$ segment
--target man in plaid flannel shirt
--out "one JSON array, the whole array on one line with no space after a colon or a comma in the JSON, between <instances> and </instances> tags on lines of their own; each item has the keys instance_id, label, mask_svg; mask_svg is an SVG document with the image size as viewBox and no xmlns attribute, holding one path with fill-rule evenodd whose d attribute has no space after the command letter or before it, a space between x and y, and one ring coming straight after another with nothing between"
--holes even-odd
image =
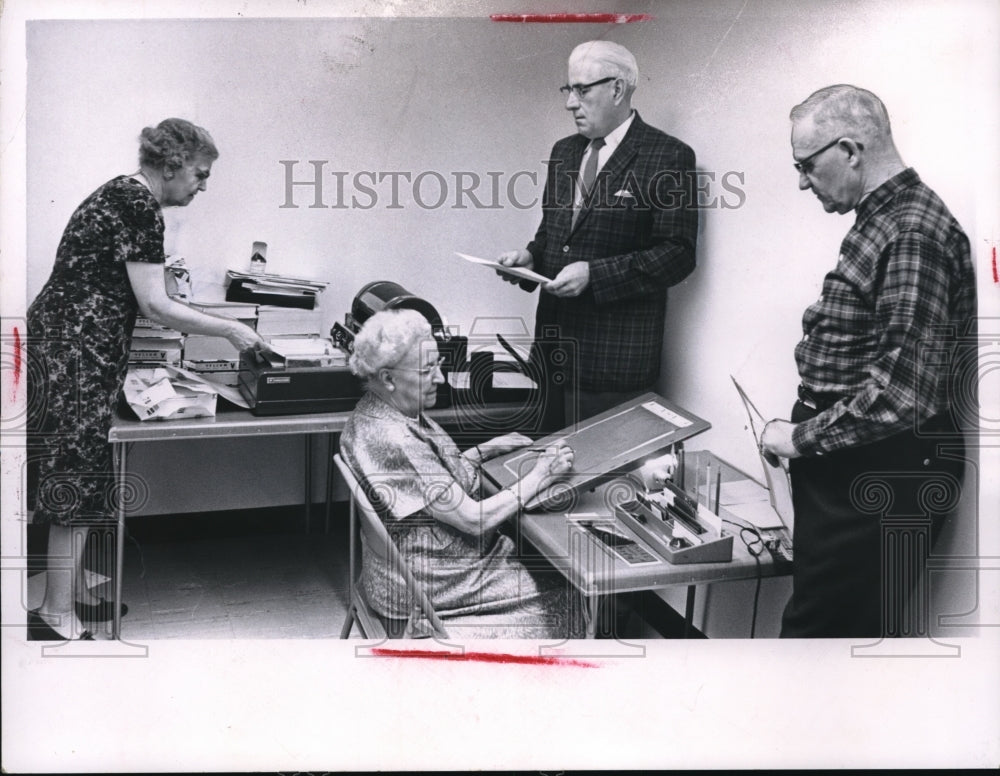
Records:
<instances>
[{"instance_id":1,"label":"man in plaid flannel shirt","mask_svg":"<svg viewBox=\"0 0 1000 776\"><path fill-rule=\"evenodd\" d=\"M598 413L654 388L659 375L668 287L679 283L694 270L698 219L693 195L695 155L686 144L644 123L630 105L638 74L634 56L620 44L593 40L575 47L569 58L565 108L573 113L578 133L555 143L549 161L541 224L528 248L503 253L497 258L501 264L531 268L552 280L542 284L535 323L536 343L548 331L569 342L577 360L566 370L571 378L565 390L567 424ZM588 166L595 178L588 188ZM521 282L522 287L532 291L536 285Z\"/></svg>"},{"instance_id":2,"label":"man in plaid flannel shirt","mask_svg":"<svg viewBox=\"0 0 1000 776\"><path fill-rule=\"evenodd\" d=\"M908 599L915 583L922 582L928 551L958 501L964 452L957 398L960 343L975 334L976 292L968 238L939 197L901 159L893 141L886 108L874 94L850 85L822 88L792 110L792 151L801 190L812 190L827 213L855 211L855 222L842 243L838 264L826 276L819 299L807 308L803 320L804 336L794 351L802 384L790 421L774 420L766 425L760 442L764 455L790 459L795 519L793 593L783 616L782 637L876 637L927 634L926 611L912 612L910 607L927 602Z\"/></svg>"}]
</instances>

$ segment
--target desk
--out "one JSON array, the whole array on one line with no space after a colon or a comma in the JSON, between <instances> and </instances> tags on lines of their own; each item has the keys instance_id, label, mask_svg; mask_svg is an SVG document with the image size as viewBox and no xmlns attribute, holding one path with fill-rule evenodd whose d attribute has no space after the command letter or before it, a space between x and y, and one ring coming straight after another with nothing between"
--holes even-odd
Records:
<instances>
[{"instance_id":1,"label":"desk","mask_svg":"<svg viewBox=\"0 0 1000 776\"><path fill-rule=\"evenodd\" d=\"M215 416L171 421L141 421L120 413L113 423L108 437L112 445L115 476L118 493L116 543L115 601L122 601L122 581L125 528L128 506L126 499L129 445L134 443L288 435L303 435L305 439L305 519L307 532L310 523L312 444L312 436L319 434L327 434L333 451L333 436L342 431L351 413L347 411L276 416L256 416L246 410L220 409ZM458 429L453 435L460 444L464 436L473 435L492 437L497 435L496 429L524 416L524 403L468 406L459 404L446 408L428 410L426 414L445 427ZM332 454L326 468L326 518L329 522L333 474ZM121 625L120 608L116 606L113 622L113 637L119 640Z\"/></svg>"},{"instance_id":2,"label":"desk","mask_svg":"<svg viewBox=\"0 0 1000 776\"><path fill-rule=\"evenodd\" d=\"M723 525L729 533L735 532L732 561L674 565L662 559L651 549L658 562L632 565L616 557L598 541L576 527L564 512L533 512L522 515L519 525L520 532L573 586L583 596L588 638L595 637L602 599L613 594L658 589L676 585L687 585L685 631L690 631L695 601L695 584L757 578L758 563L739 536L739 528L728 523ZM618 528L646 547L642 540L614 517L608 504L627 500L631 485L622 480L615 480L579 494L571 513L592 513L614 522ZM687 491L694 493L698 482L697 474L707 460L712 462L713 471L722 471L722 483L749 480L763 490L760 483L708 452L689 453L685 457ZM759 573L763 578L791 574L790 564L776 565L770 553L765 549L759 557ZM739 521L725 506L718 511L723 519ZM785 529L761 530L762 537L767 538Z\"/></svg>"}]
</instances>

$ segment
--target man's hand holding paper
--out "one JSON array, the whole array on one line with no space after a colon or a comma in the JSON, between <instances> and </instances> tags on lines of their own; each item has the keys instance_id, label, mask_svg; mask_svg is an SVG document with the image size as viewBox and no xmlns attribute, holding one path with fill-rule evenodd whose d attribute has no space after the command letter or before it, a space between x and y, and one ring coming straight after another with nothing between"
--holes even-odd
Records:
<instances>
[{"instance_id":1,"label":"man's hand holding paper","mask_svg":"<svg viewBox=\"0 0 1000 776\"><path fill-rule=\"evenodd\" d=\"M563 268L555 278L542 286L543 290L557 297L569 298L578 296L588 287L590 278L589 265L586 261L576 261Z\"/></svg>"}]
</instances>

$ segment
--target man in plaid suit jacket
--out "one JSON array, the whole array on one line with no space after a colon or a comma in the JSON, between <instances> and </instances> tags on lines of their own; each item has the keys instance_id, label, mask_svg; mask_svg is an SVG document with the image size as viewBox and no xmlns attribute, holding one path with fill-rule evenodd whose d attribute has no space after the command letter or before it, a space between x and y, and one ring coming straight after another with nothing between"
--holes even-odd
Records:
<instances>
[{"instance_id":1,"label":"man in plaid suit jacket","mask_svg":"<svg viewBox=\"0 0 1000 776\"><path fill-rule=\"evenodd\" d=\"M646 124L630 106L637 79L635 59L625 47L606 41L593 41L576 46L569 59L566 109L572 111L579 133L556 142L549 162L541 225L527 248L501 254L497 259L504 265L529 267L552 280L542 284L534 328L537 342L547 331L573 342L577 363L570 365L566 397L567 423L595 414L655 387L659 374L668 287L680 282L694 270L698 218L691 191L696 157L686 144ZM588 164L597 173L589 189L586 178ZM535 285L521 283L529 291Z\"/></svg>"}]
</instances>

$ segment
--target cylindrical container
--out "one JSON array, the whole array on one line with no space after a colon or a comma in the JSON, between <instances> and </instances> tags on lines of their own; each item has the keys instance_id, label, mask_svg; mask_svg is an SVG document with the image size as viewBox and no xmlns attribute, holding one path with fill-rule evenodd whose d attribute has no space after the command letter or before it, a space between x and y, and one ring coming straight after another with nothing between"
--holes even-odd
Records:
<instances>
[{"instance_id":1,"label":"cylindrical container","mask_svg":"<svg viewBox=\"0 0 1000 776\"><path fill-rule=\"evenodd\" d=\"M266 265L267 243L258 241L253 242L250 263L250 273L261 275L266 273Z\"/></svg>"},{"instance_id":2,"label":"cylindrical container","mask_svg":"<svg viewBox=\"0 0 1000 776\"><path fill-rule=\"evenodd\" d=\"M400 285L390 281L375 281L364 286L355 297L352 304L351 315L359 327L378 311L400 309L412 309L422 314L436 331L440 329L442 321L435 308L427 301L413 295Z\"/></svg>"}]
</instances>

